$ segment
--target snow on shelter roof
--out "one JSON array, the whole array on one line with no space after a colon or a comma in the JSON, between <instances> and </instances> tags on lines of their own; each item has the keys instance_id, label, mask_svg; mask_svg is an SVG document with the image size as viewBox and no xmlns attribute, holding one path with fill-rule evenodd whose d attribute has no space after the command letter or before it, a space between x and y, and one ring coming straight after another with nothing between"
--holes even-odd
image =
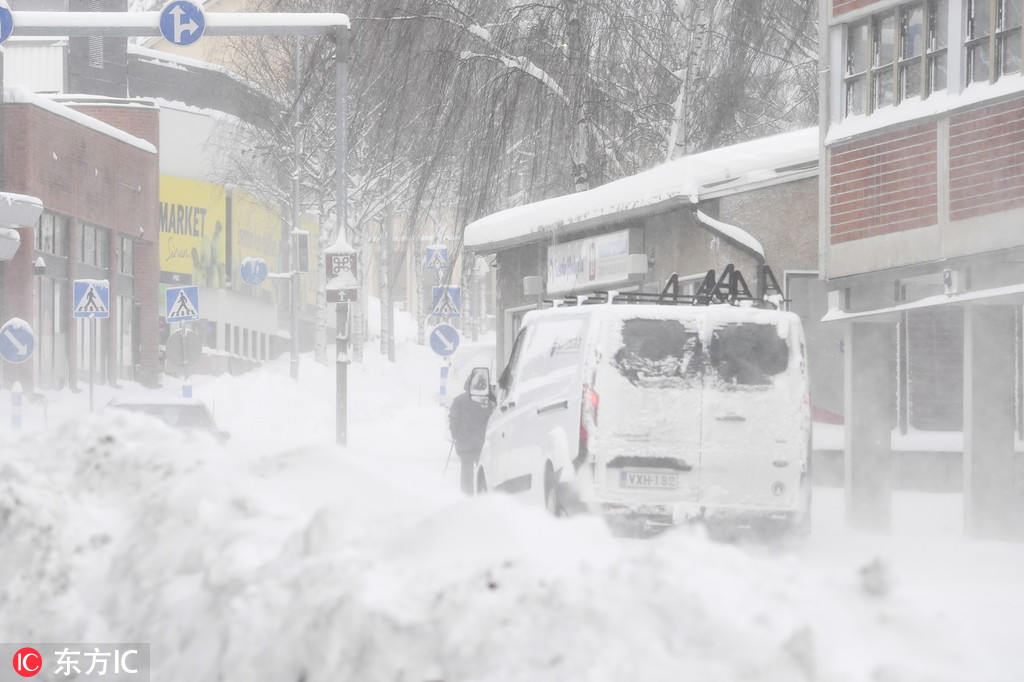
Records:
<instances>
[{"instance_id":1,"label":"snow on shelter roof","mask_svg":"<svg viewBox=\"0 0 1024 682\"><path fill-rule=\"evenodd\" d=\"M816 175L819 152L818 127L814 127L780 134L696 154L667 162L648 170L586 191L510 208L481 218L468 225L465 230L464 245L471 250L485 252L503 246L534 241L558 230L576 230L658 212L674 204L696 204L699 200L734 192L750 185L767 184Z\"/></svg>"}]
</instances>

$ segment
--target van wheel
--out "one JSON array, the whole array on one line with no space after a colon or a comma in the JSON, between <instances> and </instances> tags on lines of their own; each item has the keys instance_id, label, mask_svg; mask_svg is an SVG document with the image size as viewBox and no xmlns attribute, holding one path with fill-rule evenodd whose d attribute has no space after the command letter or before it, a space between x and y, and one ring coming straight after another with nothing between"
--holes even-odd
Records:
<instances>
[{"instance_id":1,"label":"van wheel","mask_svg":"<svg viewBox=\"0 0 1024 682\"><path fill-rule=\"evenodd\" d=\"M567 515L565 510L560 502L558 491L558 486L552 466L549 462L545 470L544 486L544 500L545 508L551 516L562 517Z\"/></svg>"},{"instance_id":2,"label":"van wheel","mask_svg":"<svg viewBox=\"0 0 1024 682\"><path fill-rule=\"evenodd\" d=\"M475 493L478 495L483 494L487 492L487 488L485 478L482 471L478 474Z\"/></svg>"}]
</instances>

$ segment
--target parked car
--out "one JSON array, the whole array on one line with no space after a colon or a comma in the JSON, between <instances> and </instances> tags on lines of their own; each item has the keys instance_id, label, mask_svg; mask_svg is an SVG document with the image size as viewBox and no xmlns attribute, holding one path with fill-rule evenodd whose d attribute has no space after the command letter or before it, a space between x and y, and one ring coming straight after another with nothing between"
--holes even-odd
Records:
<instances>
[{"instance_id":1,"label":"parked car","mask_svg":"<svg viewBox=\"0 0 1024 682\"><path fill-rule=\"evenodd\" d=\"M501 490L529 499L555 513L585 508L629 529L652 529L700 519L712 527L771 526L806 532L810 523L810 413L804 339L799 317L786 311L729 305L603 304L564 306L527 313L497 387L497 406L489 422L476 482L478 490Z\"/></svg>"},{"instance_id":2,"label":"parked car","mask_svg":"<svg viewBox=\"0 0 1024 682\"><path fill-rule=\"evenodd\" d=\"M211 435L220 442L224 442L230 438L230 433L218 427L212 413L206 403L197 398L153 397L115 397L108 403L108 407L139 412L155 417L174 427L190 432L199 432Z\"/></svg>"}]
</instances>

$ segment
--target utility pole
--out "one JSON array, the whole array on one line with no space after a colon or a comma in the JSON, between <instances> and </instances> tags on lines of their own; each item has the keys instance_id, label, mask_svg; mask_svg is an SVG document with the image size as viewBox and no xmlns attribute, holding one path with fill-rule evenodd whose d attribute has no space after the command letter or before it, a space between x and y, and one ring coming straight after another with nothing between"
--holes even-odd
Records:
<instances>
[{"instance_id":1,"label":"utility pole","mask_svg":"<svg viewBox=\"0 0 1024 682\"><path fill-rule=\"evenodd\" d=\"M336 66L335 79L336 138L335 142L336 170L335 179L337 230L335 245L324 251L326 256L333 251L343 252L348 251L353 260L353 272L355 272L355 251L347 243L347 138L346 117L347 113L349 36L348 28L339 26L336 30ZM350 312L348 302L338 302L336 308L336 440L339 445L347 446L347 372L349 360Z\"/></svg>"},{"instance_id":2,"label":"utility pole","mask_svg":"<svg viewBox=\"0 0 1024 682\"><path fill-rule=\"evenodd\" d=\"M294 170L292 176L292 197L290 253L290 268L289 289L291 314L290 333L290 375L293 380L297 380L299 375L298 323L299 303L298 270L299 272L297 235L301 218L301 189L302 137L299 102L301 78L301 64L302 38L296 35L294 56L295 104L295 117L293 126Z\"/></svg>"}]
</instances>

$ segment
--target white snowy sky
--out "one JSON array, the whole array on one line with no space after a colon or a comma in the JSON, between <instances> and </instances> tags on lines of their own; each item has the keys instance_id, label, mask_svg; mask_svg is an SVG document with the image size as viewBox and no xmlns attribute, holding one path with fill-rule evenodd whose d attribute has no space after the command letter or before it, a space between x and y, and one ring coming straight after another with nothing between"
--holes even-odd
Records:
<instances>
[{"instance_id":1,"label":"white snowy sky","mask_svg":"<svg viewBox=\"0 0 1024 682\"><path fill-rule=\"evenodd\" d=\"M225 446L182 434L137 414L89 413L88 389L47 394L46 412L38 401L26 404L22 432L10 431L11 394L0 391L0 573L0 642L151 642L155 680L417 680L530 682L659 681L1012 682L1024 668L1024 546L962 539L959 495L896 493L892 536L863 535L844 528L841 490L815 489L815 528L807 544L787 548L720 544L686 528L647 541L614 538L597 518L554 519L501 494L469 499L458 491L456 461L444 472L449 446L444 408L439 405L440 361L428 349L404 342L391 365L368 343L366 361L349 369L349 447L334 446L335 372L303 355L298 383L288 379L288 358L243 376L193 377L193 393L214 408L219 425L234 434ZM152 392L128 382L119 390L97 385L95 402ZM157 393L180 396L180 382L170 377Z\"/></svg>"}]
</instances>

